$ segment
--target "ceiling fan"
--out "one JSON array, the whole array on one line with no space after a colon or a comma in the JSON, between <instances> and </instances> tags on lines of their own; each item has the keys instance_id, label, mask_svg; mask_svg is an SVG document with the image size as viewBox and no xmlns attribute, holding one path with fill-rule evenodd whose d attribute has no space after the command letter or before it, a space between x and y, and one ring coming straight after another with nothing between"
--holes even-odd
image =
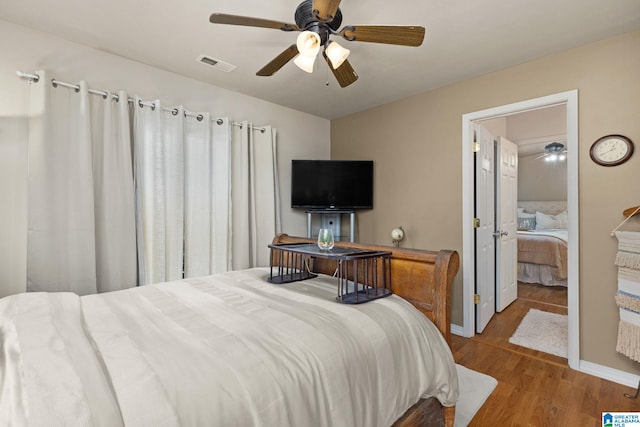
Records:
<instances>
[{"instance_id":1,"label":"ceiling fan","mask_svg":"<svg viewBox=\"0 0 640 427\"><path fill-rule=\"evenodd\" d=\"M341 0L305 0L297 6L295 13L295 24L281 22L265 19L217 13L210 14L210 23L270 28L288 32L295 31L301 32L296 41L256 73L259 76L272 76L293 58L295 64L306 72L312 72L315 59L322 46L322 55L342 88L346 87L358 80L358 75L347 60L350 51L344 48L334 41L329 36L339 36L348 41L356 41L411 46L420 46L424 40L425 28L420 26L345 26L339 30L342 20L342 13L339 7Z\"/></svg>"},{"instance_id":2,"label":"ceiling fan","mask_svg":"<svg viewBox=\"0 0 640 427\"><path fill-rule=\"evenodd\" d=\"M545 152L541 155L536 157L535 159L539 159L543 158L547 161L552 161L550 162L559 161L564 161L566 158L567 148L566 150L565 145L559 142L553 142L546 145L545 148Z\"/></svg>"}]
</instances>

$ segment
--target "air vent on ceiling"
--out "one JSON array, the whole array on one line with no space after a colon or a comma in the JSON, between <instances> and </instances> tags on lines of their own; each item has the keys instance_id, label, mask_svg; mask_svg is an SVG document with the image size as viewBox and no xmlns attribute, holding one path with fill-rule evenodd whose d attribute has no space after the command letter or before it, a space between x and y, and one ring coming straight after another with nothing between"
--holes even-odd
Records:
<instances>
[{"instance_id":1,"label":"air vent on ceiling","mask_svg":"<svg viewBox=\"0 0 640 427\"><path fill-rule=\"evenodd\" d=\"M233 65L223 61L219 59L213 58L206 55L201 55L196 58L197 61L203 63L212 67L220 71L229 72L233 71L237 67Z\"/></svg>"}]
</instances>

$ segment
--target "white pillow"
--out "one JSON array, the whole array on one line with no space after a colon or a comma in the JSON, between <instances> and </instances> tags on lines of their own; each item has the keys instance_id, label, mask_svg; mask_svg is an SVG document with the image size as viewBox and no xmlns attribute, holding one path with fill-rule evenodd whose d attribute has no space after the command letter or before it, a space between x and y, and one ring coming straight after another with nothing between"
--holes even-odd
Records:
<instances>
[{"instance_id":1,"label":"white pillow","mask_svg":"<svg viewBox=\"0 0 640 427\"><path fill-rule=\"evenodd\" d=\"M568 223L568 215L567 211L564 211L556 215L556 224L557 228L563 229L567 229Z\"/></svg>"},{"instance_id":2,"label":"white pillow","mask_svg":"<svg viewBox=\"0 0 640 427\"><path fill-rule=\"evenodd\" d=\"M523 212L518 212L518 218L536 218L536 214Z\"/></svg>"},{"instance_id":3,"label":"white pillow","mask_svg":"<svg viewBox=\"0 0 640 427\"><path fill-rule=\"evenodd\" d=\"M560 213L556 215L548 215L541 212L537 211L535 215L536 217L536 231L551 229L566 229L568 220L567 212L565 211Z\"/></svg>"}]
</instances>

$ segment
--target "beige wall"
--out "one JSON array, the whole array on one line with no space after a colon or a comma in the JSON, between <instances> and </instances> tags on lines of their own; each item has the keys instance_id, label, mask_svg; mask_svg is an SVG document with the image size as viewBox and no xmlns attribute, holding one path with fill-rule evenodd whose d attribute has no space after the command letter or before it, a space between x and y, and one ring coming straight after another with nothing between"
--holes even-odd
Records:
<instances>
[{"instance_id":1,"label":"beige wall","mask_svg":"<svg viewBox=\"0 0 640 427\"><path fill-rule=\"evenodd\" d=\"M574 89L579 90L579 182L580 216L580 358L587 361L634 373L640 373L638 364L615 352L618 314L614 299L617 286L615 265L616 241L608 232L622 220L622 210L640 203L640 154L636 153L628 163L614 168L599 167L589 160L589 146L598 138L609 133L622 133L640 145L640 83L640 30L625 34L486 75L333 121L331 127L331 157L335 159L373 159L375 163L375 209L358 215L360 241L390 244L389 232L395 225L402 224L408 235L402 246L431 249L448 248L462 252L461 118L463 114ZM452 319L455 324L462 324L462 276L459 272L454 285ZM640 219L633 219L627 229L640 229Z\"/></svg>"},{"instance_id":2,"label":"beige wall","mask_svg":"<svg viewBox=\"0 0 640 427\"><path fill-rule=\"evenodd\" d=\"M525 156L519 155L518 174L518 201L539 201L543 200L556 201L567 200L567 171L566 162L558 162L550 163L536 158L544 152L544 146L554 140L548 138L561 135L566 139L566 106L555 106L483 121L482 125L495 137L502 136L519 145L519 152L522 152L521 146L527 150L530 146L535 146L535 153ZM538 142L545 139L547 142Z\"/></svg>"},{"instance_id":3,"label":"beige wall","mask_svg":"<svg viewBox=\"0 0 640 427\"><path fill-rule=\"evenodd\" d=\"M518 163L518 201L537 201L541 200L558 201L567 201L567 166L566 162L547 162L542 159L536 159L537 156L520 157Z\"/></svg>"},{"instance_id":4,"label":"beige wall","mask_svg":"<svg viewBox=\"0 0 640 427\"><path fill-rule=\"evenodd\" d=\"M16 76L16 70L30 72L47 68L55 79L73 83L86 79L90 88L110 91L125 90L131 95L139 95L144 99L159 99L166 105L182 104L190 111L210 111L214 117L227 116L236 121L248 120L257 125L268 124L278 128L278 158L284 231L294 235L306 235L306 217L303 212L290 210L290 161L295 158L327 159L330 153L330 121L211 85L190 79L130 60L90 48L0 20L0 80L0 245L0 297L25 289L26 243L27 137L28 83Z\"/></svg>"}]
</instances>

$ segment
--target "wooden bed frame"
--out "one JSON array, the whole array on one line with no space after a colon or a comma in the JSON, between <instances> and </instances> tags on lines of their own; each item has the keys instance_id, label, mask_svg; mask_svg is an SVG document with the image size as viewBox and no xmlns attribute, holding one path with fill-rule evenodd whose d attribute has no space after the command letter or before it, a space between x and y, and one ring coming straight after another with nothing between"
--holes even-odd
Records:
<instances>
[{"instance_id":1,"label":"wooden bed frame","mask_svg":"<svg viewBox=\"0 0 640 427\"><path fill-rule=\"evenodd\" d=\"M451 286L459 267L459 257L457 252L448 250L432 251L347 242L335 242L336 246L378 251L391 251L391 284L393 293L407 300L434 322L450 345L450 300ZM435 398L421 399L394 423L393 427L404 427L434 425L453 426L455 407L443 407ZM332 275L336 269L336 260L316 259L316 272ZM273 244L315 242L311 239L278 234L273 240Z\"/></svg>"}]
</instances>

